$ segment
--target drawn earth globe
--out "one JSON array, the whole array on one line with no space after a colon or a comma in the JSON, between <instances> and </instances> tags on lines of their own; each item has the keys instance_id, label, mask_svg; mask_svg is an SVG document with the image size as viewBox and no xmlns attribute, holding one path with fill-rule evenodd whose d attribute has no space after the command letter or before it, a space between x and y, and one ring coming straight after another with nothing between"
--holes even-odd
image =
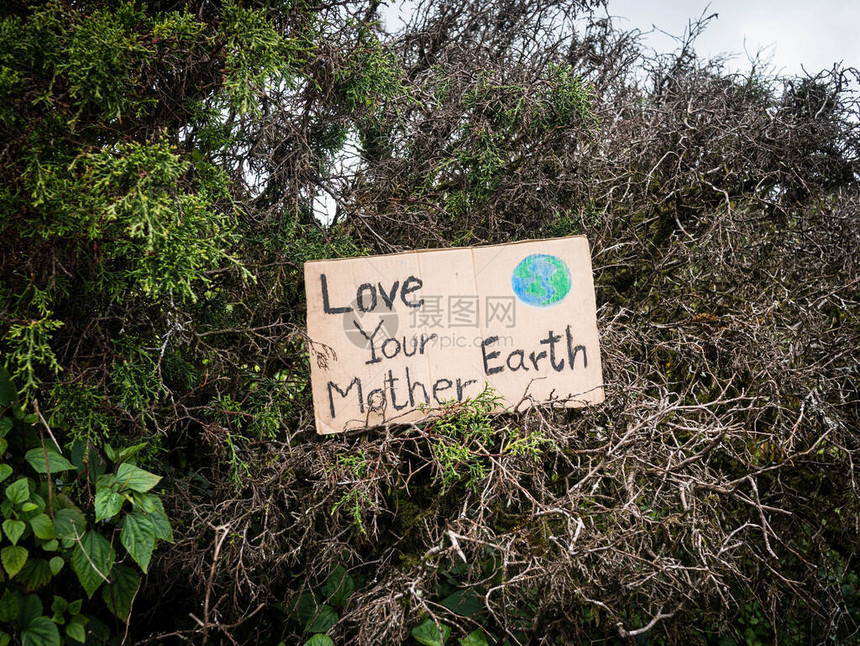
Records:
<instances>
[{"instance_id":1,"label":"drawn earth globe","mask_svg":"<svg viewBox=\"0 0 860 646\"><path fill-rule=\"evenodd\" d=\"M512 275L512 286L515 293L520 300L528 305L536 307L550 307L563 300L569 292L571 287L571 274L565 262L559 257L547 254L532 254L523 259L515 268Z\"/></svg>"}]
</instances>

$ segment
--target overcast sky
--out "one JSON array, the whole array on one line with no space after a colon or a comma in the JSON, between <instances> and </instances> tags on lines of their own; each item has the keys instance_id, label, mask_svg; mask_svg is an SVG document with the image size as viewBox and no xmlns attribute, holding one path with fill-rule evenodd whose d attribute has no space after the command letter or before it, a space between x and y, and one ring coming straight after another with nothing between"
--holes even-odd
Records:
<instances>
[{"instance_id":1,"label":"overcast sky","mask_svg":"<svg viewBox=\"0 0 860 646\"><path fill-rule=\"evenodd\" d=\"M726 53L737 54L730 66L738 70L749 70L747 50L751 57L762 48L764 58L771 54L775 71L785 74L802 74L802 66L812 74L824 69L830 69L835 62L841 62L847 67L860 67L860 0L713 0L709 2L698 0L609 0L608 13L618 18L617 24L627 29L638 28L647 32L654 26L673 35L681 35L691 18L698 18L704 12L718 14L698 41L697 51L705 57ZM655 31L644 40L647 45L659 51L672 51L673 40Z\"/></svg>"}]
</instances>

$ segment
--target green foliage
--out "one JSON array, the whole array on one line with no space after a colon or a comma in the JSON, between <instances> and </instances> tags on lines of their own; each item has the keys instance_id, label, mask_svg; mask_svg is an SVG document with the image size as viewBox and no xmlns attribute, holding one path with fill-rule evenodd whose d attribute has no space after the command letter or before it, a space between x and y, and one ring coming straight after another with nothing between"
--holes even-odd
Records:
<instances>
[{"instance_id":1,"label":"green foliage","mask_svg":"<svg viewBox=\"0 0 860 646\"><path fill-rule=\"evenodd\" d=\"M424 3L396 38L377 19L378 3L239 2L173 4L117 0L21 1L0 8L0 360L16 379L0 378L0 644L117 641L127 619L129 643L168 633L190 640L314 644L381 643L395 633L417 643L520 643L622 642L617 628L645 628L659 607L671 615L637 638L643 643L755 643L851 640L860 619L851 429L856 428L856 194L858 130L845 72L790 83L755 71L745 78L696 61L692 53L647 61L607 20L577 12L593 2ZM320 438L313 435L308 366L326 357L308 353L302 266L307 260L588 233L594 253L608 401L585 411L537 409L497 416L489 391L415 427ZM323 192L338 202L337 224L323 227L314 216ZM163 488L180 543L169 556L169 586L156 551L174 537ZM207 528L230 527L214 551ZM354 168L340 163L355 143L361 155Z\"/></svg>"},{"instance_id":2,"label":"green foliage","mask_svg":"<svg viewBox=\"0 0 860 646\"><path fill-rule=\"evenodd\" d=\"M431 427L433 432L431 446L439 473L443 492L462 480L469 488L476 489L489 472L489 462L490 454L497 451L504 455L521 456L533 461L538 460L545 447L553 444L539 431L523 434L515 429L497 429L491 415L499 406L502 398L488 384L478 396L452 406Z\"/></svg>"},{"instance_id":3,"label":"green foliage","mask_svg":"<svg viewBox=\"0 0 860 646\"><path fill-rule=\"evenodd\" d=\"M22 383L21 392L26 399L34 393L40 382L37 376L37 367L44 366L56 374L60 371L60 367L52 350L49 343L52 333L64 324L60 321L49 319L51 313L47 312L44 318L37 320L33 320L25 324L14 324L10 326L6 335L6 339L10 347L10 356L14 365L13 378Z\"/></svg>"},{"instance_id":4,"label":"green foliage","mask_svg":"<svg viewBox=\"0 0 860 646\"><path fill-rule=\"evenodd\" d=\"M424 646L443 646L447 643L451 633L451 627L445 624L439 624L428 618L413 628L411 632L413 638Z\"/></svg>"},{"instance_id":5,"label":"green foliage","mask_svg":"<svg viewBox=\"0 0 860 646\"><path fill-rule=\"evenodd\" d=\"M402 80L403 73L396 55L384 48L382 44L370 30L361 25L358 36L362 44L359 48L352 52L348 60L336 70L336 89L350 111L375 111L388 100L405 94L407 89Z\"/></svg>"},{"instance_id":6,"label":"green foliage","mask_svg":"<svg viewBox=\"0 0 860 646\"><path fill-rule=\"evenodd\" d=\"M67 429L70 438L88 444L100 444L109 432L110 426L110 418L105 409L106 397L99 389L93 386L77 382L62 382L54 385L49 395L50 407L49 420L51 425Z\"/></svg>"},{"instance_id":7,"label":"green foliage","mask_svg":"<svg viewBox=\"0 0 860 646\"><path fill-rule=\"evenodd\" d=\"M305 644L316 646L332 645L332 640L325 635L338 621L346 605L356 586L354 579L350 576L342 566L337 566L321 584L309 591L305 591L292 602L289 613L290 617L301 625L305 633L316 633Z\"/></svg>"},{"instance_id":8,"label":"green foliage","mask_svg":"<svg viewBox=\"0 0 860 646\"><path fill-rule=\"evenodd\" d=\"M289 82L291 47L274 28L263 10L252 10L244 8L231 0L223 8L220 29L223 34L226 52L224 87L229 104L240 113L254 112L259 109L258 100L260 93L266 86Z\"/></svg>"},{"instance_id":9,"label":"green foliage","mask_svg":"<svg viewBox=\"0 0 860 646\"><path fill-rule=\"evenodd\" d=\"M151 492L162 478L137 467L131 460L143 445L116 451L107 443L104 450L115 468L108 472L96 453L71 450L72 462L61 453L59 447L42 437L35 415L25 415L17 401L8 372L0 365L0 438L5 456L0 475L7 482L0 510L3 519L0 558L6 577L0 584L0 624L7 634L17 634L23 644L67 644L102 641L106 637L100 629L89 629L103 624L96 618L102 610L91 600L101 587L104 607L124 622L128 617L141 580L137 571L121 563L130 559L145 573L158 540L172 541L172 531L159 496ZM76 482L81 477L96 491L92 504L83 495L73 498ZM70 603L56 593L59 588L66 594L85 593L87 599L79 598ZM43 603L51 600L51 614L45 613ZM115 544L122 544L124 552L118 553Z\"/></svg>"}]
</instances>

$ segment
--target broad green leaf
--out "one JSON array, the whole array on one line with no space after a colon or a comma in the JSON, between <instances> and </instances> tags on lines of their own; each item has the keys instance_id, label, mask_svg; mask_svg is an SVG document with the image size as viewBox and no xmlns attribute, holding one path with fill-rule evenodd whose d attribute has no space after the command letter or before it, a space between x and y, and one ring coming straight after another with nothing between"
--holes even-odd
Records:
<instances>
[{"instance_id":1,"label":"broad green leaf","mask_svg":"<svg viewBox=\"0 0 860 646\"><path fill-rule=\"evenodd\" d=\"M327 579L325 583L325 594L328 601L337 608L343 608L347 598L355 591L355 585L353 579L342 566L338 566Z\"/></svg>"},{"instance_id":2,"label":"broad green leaf","mask_svg":"<svg viewBox=\"0 0 860 646\"><path fill-rule=\"evenodd\" d=\"M115 462L123 462L133 457L148 446L148 443L139 443L139 444L124 448L116 452Z\"/></svg>"},{"instance_id":3,"label":"broad green leaf","mask_svg":"<svg viewBox=\"0 0 860 646\"><path fill-rule=\"evenodd\" d=\"M5 456L6 453L8 449L8 441L4 438L6 437L0 437L0 457Z\"/></svg>"},{"instance_id":4,"label":"broad green leaf","mask_svg":"<svg viewBox=\"0 0 860 646\"><path fill-rule=\"evenodd\" d=\"M50 518L45 514L40 514L33 517L30 522L34 535L38 538L44 540L50 540L55 538L55 532L54 525Z\"/></svg>"},{"instance_id":5,"label":"broad green leaf","mask_svg":"<svg viewBox=\"0 0 860 646\"><path fill-rule=\"evenodd\" d=\"M6 487L5 494L8 499L14 504L20 504L28 500L30 495L30 486L29 479L25 477L22 477Z\"/></svg>"},{"instance_id":6,"label":"broad green leaf","mask_svg":"<svg viewBox=\"0 0 860 646\"><path fill-rule=\"evenodd\" d=\"M71 564L87 594L90 599L93 594L104 581L111 570L115 559L115 551L108 541L99 533L92 530L87 532L74 548L71 559Z\"/></svg>"},{"instance_id":7,"label":"broad green leaf","mask_svg":"<svg viewBox=\"0 0 860 646\"><path fill-rule=\"evenodd\" d=\"M22 521L18 520L10 519L3 522L2 525L3 531L12 543L16 544L26 528L26 524Z\"/></svg>"},{"instance_id":8,"label":"broad green leaf","mask_svg":"<svg viewBox=\"0 0 860 646\"><path fill-rule=\"evenodd\" d=\"M4 481L10 476L11 476L13 472L11 467L7 464L0 464L0 482Z\"/></svg>"},{"instance_id":9,"label":"broad green leaf","mask_svg":"<svg viewBox=\"0 0 860 646\"><path fill-rule=\"evenodd\" d=\"M101 489L96 492L95 501L96 522L113 517L120 512L124 498L110 489Z\"/></svg>"},{"instance_id":10,"label":"broad green leaf","mask_svg":"<svg viewBox=\"0 0 860 646\"><path fill-rule=\"evenodd\" d=\"M128 552L146 574L155 544L155 529L149 519L142 512L135 512L124 516L120 538L121 542Z\"/></svg>"},{"instance_id":11,"label":"broad green leaf","mask_svg":"<svg viewBox=\"0 0 860 646\"><path fill-rule=\"evenodd\" d=\"M25 585L30 591L34 591L48 584L51 580L53 576L51 569L47 560L39 558L30 558L15 579Z\"/></svg>"},{"instance_id":12,"label":"broad green leaf","mask_svg":"<svg viewBox=\"0 0 860 646\"><path fill-rule=\"evenodd\" d=\"M149 493L136 493L134 495L134 503L146 512L155 529L156 534L156 538L173 542L172 530L166 513L160 498L156 495Z\"/></svg>"},{"instance_id":13,"label":"broad green leaf","mask_svg":"<svg viewBox=\"0 0 860 646\"><path fill-rule=\"evenodd\" d=\"M50 447L46 448L41 447L32 449L25 454L25 459L39 474L47 474L49 469L51 474L69 470L73 470L76 468L68 460Z\"/></svg>"},{"instance_id":14,"label":"broad green leaf","mask_svg":"<svg viewBox=\"0 0 860 646\"><path fill-rule=\"evenodd\" d=\"M160 500L157 495L149 493L134 493L134 503L147 513L158 512L164 513L163 507Z\"/></svg>"},{"instance_id":15,"label":"broad green leaf","mask_svg":"<svg viewBox=\"0 0 860 646\"><path fill-rule=\"evenodd\" d=\"M54 527L57 538L64 540L73 540L82 536L86 530L86 519L82 513L77 508L64 508L55 512L54 517Z\"/></svg>"},{"instance_id":16,"label":"broad green leaf","mask_svg":"<svg viewBox=\"0 0 860 646\"><path fill-rule=\"evenodd\" d=\"M0 630L0 646L8 646L11 641L11 636L4 631Z\"/></svg>"},{"instance_id":17,"label":"broad green leaf","mask_svg":"<svg viewBox=\"0 0 860 646\"><path fill-rule=\"evenodd\" d=\"M8 623L13 621L18 617L19 611L19 604L16 596L7 588L0 599L0 622L4 622Z\"/></svg>"},{"instance_id":18,"label":"broad green leaf","mask_svg":"<svg viewBox=\"0 0 860 646\"><path fill-rule=\"evenodd\" d=\"M152 512L148 516L154 528L156 538L173 543L173 536L171 527L165 514L157 512Z\"/></svg>"},{"instance_id":19,"label":"broad green leaf","mask_svg":"<svg viewBox=\"0 0 860 646\"><path fill-rule=\"evenodd\" d=\"M82 607L82 603L83 603L82 599L77 599L69 604L68 611L70 615L76 615L80 613Z\"/></svg>"},{"instance_id":20,"label":"broad green leaf","mask_svg":"<svg viewBox=\"0 0 860 646\"><path fill-rule=\"evenodd\" d=\"M105 443L103 448L108 459L112 462L117 462L117 458L116 453L113 448L109 443Z\"/></svg>"},{"instance_id":21,"label":"broad green leaf","mask_svg":"<svg viewBox=\"0 0 860 646\"><path fill-rule=\"evenodd\" d=\"M116 475L112 473L106 473L108 474L103 474L97 477L96 482L96 487L97 491L103 489L111 489L117 481Z\"/></svg>"},{"instance_id":22,"label":"broad green leaf","mask_svg":"<svg viewBox=\"0 0 860 646\"><path fill-rule=\"evenodd\" d=\"M56 618L60 618L65 611L68 607L68 603L62 596L58 595L54 595L53 601L51 607L56 622Z\"/></svg>"},{"instance_id":23,"label":"broad green leaf","mask_svg":"<svg viewBox=\"0 0 860 646\"><path fill-rule=\"evenodd\" d=\"M52 552L57 551L58 547L58 542L55 538L47 541L41 546L44 551Z\"/></svg>"},{"instance_id":24,"label":"broad green leaf","mask_svg":"<svg viewBox=\"0 0 860 646\"><path fill-rule=\"evenodd\" d=\"M63 558L59 556L55 556L49 560L49 566L53 575L58 574L62 568L64 566L65 562Z\"/></svg>"},{"instance_id":25,"label":"broad green leaf","mask_svg":"<svg viewBox=\"0 0 860 646\"><path fill-rule=\"evenodd\" d=\"M12 417L2 417L0 420L0 437L5 437L12 428L14 424Z\"/></svg>"},{"instance_id":26,"label":"broad green leaf","mask_svg":"<svg viewBox=\"0 0 860 646\"><path fill-rule=\"evenodd\" d=\"M123 621L127 620L131 609L131 605L140 583L140 579L137 573L129 567L116 565L111 574L112 581L102 589L102 596L107 606L113 614Z\"/></svg>"},{"instance_id":27,"label":"broad green leaf","mask_svg":"<svg viewBox=\"0 0 860 646\"><path fill-rule=\"evenodd\" d=\"M338 621L339 617L336 611L331 607L327 605L323 605L319 610L316 616L305 629L309 632L316 633L325 633Z\"/></svg>"},{"instance_id":28,"label":"broad green leaf","mask_svg":"<svg viewBox=\"0 0 860 646\"><path fill-rule=\"evenodd\" d=\"M92 635L94 639L94 643L98 643L98 641L105 642L109 641L113 635L113 633L109 627L94 616L90 616L87 625L87 632Z\"/></svg>"},{"instance_id":29,"label":"broad green leaf","mask_svg":"<svg viewBox=\"0 0 860 646\"><path fill-rule=\"evenodd\" d=\"M86 632L84 626L84 624L78 621L70 621L65 630L67 636L80 643L84 643L86 640Z\"/></svg>"},{"instance_id":30,"label":"broad green leaf","mask_svg":"<svg viewBox=\"0 0 860 646\"><path fill-rule=\"evenodd\" d=\"M473 588L464 588L455 592L441 601L440 604L455 613L461 616L472 617L485 611L484 598L480 592Z\"/></svg>"},{"instance_id":31,"label":"broad green leaf","mask_svg":"<svg viewBox=\"0 0 860 646\"><path fill-rule=\"evenodd\" d=\"M8 546L0 550L0 558L4 569L10 578L14 577L21 569L27 561L28 556L28 552L24 547L18 546Z\"/></svg>"},{"instance_id":32,"label":"broad green leaf","mask_svg":"<svg viewBox=\"0 0 860 646\"><path fill-rule=\"evenodd\" d=\"M31 493L28 501L21 506L21 510L27 512L38 510L40 512L44 512L47 508L47 504L43 497L37 492ZM43 482L43 488L47 488L46 487Z\"/></svg>"},{"instance_id":33,"label":"broad green leaf","mask_svg":"<svg viewBox=\"0 0 860 646\"><path fill-rule=\"evenodd\" d=\"M0 364L0 409L5 408L17 401L17 392L11 380L11 376L5 367Z\"/></svg>"},{"instance_id":34,"label":"broad green leaf","mask_svg":"<svg viewBox=\"0 0 860 646\"><path fill-rule=\"evenodd\" d=\"M19 597L19 615L17 624L19 628L25 627L34 619L43 615L43 606L38 594L29 594L24 596Z\"/></svg>"},{"instance_id":35,"label":"broad green leaf","mask_svg":"<svg viewBox=\"0 0 860 646\"><path fill-rule=\"evenodd\" d=\"M488 646L488 641L483 631L480 628L475 630L465 637L459 640L461 646Z\"/></svg>"},{"instance_id":36,"label":"broad green leaf","mask_svg":"<svg viewBox=\"0 0 860 646\"><path fill-rule=\"evenodd\" d=\"M314 634L310 639L305 642L303 646L334 646L334 642L331 638L324 634Z\"/></svg>"},{"instance_id":37,"label":"broad green leaf","mask_svg":"<svg viewBox=\"0 0 860 646\"><path fill-rule=\"evenodd\" d=\"M299 622L306 625L317 613L319 606L314 596L311 592L303 592L296 602L294 609Z\"/></svg>"},{"instance_id":38,"label":"broad green leaf","mask_svg":"<svg viewBox=\"0 0 860 646\"><path fill-rule=\"evenodd\" d=\"M35 618L29 622L22 632L22 646L60 646L61 644L59 632L56 625L47 617L42 616Z\"/></svg>"},{"instance_id":39,"label":"broad green leaf","mask_svg":"<svg viewBox=\"0 0 860 646\"><path fill-rule=\"evenodd\" d=\"M417 626L412 629L411 633L414 639L425 646L442 646L449 638L451 631L451 627L441 623L442 637L441 641L436 625L429 617Z\"/></svg>"},{"instance_id":40,"label":"broad green leaf","mask_svg":"<svg viewBox=\"0 0 860 646\"><path fill-rule=\"evenodd\" d=\"M128 463L123 463L119 465L117 472L117 480L123 488L143 493L148 491L154 487L162 478Z\"/></svg>"}]
</instances>

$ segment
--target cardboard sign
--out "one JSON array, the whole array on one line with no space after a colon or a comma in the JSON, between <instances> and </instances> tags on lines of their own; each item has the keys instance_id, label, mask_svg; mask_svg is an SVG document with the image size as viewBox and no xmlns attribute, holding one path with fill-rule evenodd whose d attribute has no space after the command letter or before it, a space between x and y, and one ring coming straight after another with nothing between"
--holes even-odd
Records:
<instances>
[{"instance_id":1,"label":"cardboard sign","mask_svg":"<svg viewBox=\"0 0 860 646\"><path fill-rule=\"evenodd\" d=\"M604 399L596 310L589 246L584 236L479 247L420 251L380 256L308 262L304 267L308 307L307 324L310 341L312 391L318 433L335 433L393 422L412 422L428 417L444 405L476 397L488 383L503 400L501 409L519 409L547 401L572 408L598 403Z\"/></svg>"}]
</instances>

